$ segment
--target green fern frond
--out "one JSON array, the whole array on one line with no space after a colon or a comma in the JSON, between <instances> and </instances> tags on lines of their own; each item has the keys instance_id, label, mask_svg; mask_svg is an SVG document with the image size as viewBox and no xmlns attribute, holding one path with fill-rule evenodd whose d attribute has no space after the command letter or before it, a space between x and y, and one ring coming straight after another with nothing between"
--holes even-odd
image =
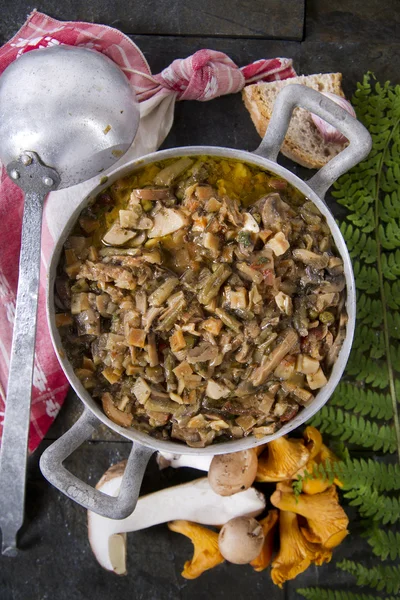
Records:
<instances>
[{"instance_id":1,"label":"green fern frond","mask_svg":"<svg viewBox=\"0 0 400 600\"><path fill-rule=\"evenodd\" d=\"M371 547L374 554L383 560L389 558L393 561L400 557L400 532L386 531L382 529L376 529L368 535L368 542Z\"/></svg>"},{"instance_id":2,"label":"green fern frond","mask_svg":"<svg viewBox=\"0 0 400 600\"><path fill-rule=\"evenodd\" d=\"M400 372L400 345L396 345L398 346L391 346L390 349L391 357L394 369ZM399 399L400 397L400 385L397 392L396 390L397 396Z\"/></svg>"},{"instance_id":3,"label":"green fern frond","mask_svg":"<svg viewBox=\"0 0 400 600\"><path fill-rule=\"evenodd\" d=\"M385 342L383 332L363 325L357 329L353 344L353 348L356 352L358 349L364 353L368 351L372 359L377 359L382 358L385 354Z\"/></svg>"},{"instance_id":4,"label":"green fern frond","mask_svg":"<svg viewBox=\"0 0 400 600\"><path fill-rule=\"evenodd\" d=\"M390 280L395 281L400 275L400 250L398 249L394 252L387 253L382 255L382 269L383 277Z\"/></svg>"},{"instance_id":5,"label":"green fern frond","mask_svg":"<svg viewBox=\"0 0 400 600\"><path fill-rule=\"evenodd\" d=\"M398 280L391 283L387 281L384 282L384 289L388 307L394 310L400 310L400 281Z\"/></svg>"},{"instance_id":6,"label":"green fern frond","mask_svg":"<svg viewBox=\"0 0 400 600\"><path fill-rule=\"evenodd\" d=\"M345 372L346 381L340 384L333 395L329 406L325 406L311 419L312 424L341 443L355 444L361 449L371 448L376 452L397 452L400 460L400 419L399 415L400 393L400 325L400 85L382 84L376 81L372 73L367 73L357 87L353 100L358 119L368 128L372 138L372 148L368 158L352 169L335 184L332 194L340 205L347 209L347 217L340 227L352 258L357 292L357 325L353 347ZM400 488L400 463L390 464L379 459L353 459L342 454L342 461L315 465L312 473L305 472L294 483L296 495L300 494L304 480L320 477L333 481L336 477L342 484L342 493L350 505L357 507L359 514L375 526L366 536L374 554L384 560L388 559L397 560L400 556L400 533L389 530L387 525L400 520L400 498L397 492ZM342 561L338 566L356 577L357 585L366 585L397 596L400 588L400 566L378 565L370 569L350 561ZM297 591L308 600L375 600L374 596L343 591L308 588ZM377 523L386 524L386 529L378 529ZM380 424L379 419L391 422Z\"/></svg>"},{"instance_id":7,"label":"green fern frond","mask_svg":"<svg viewBox=\"0 0 400 600\"><path fill-rule=\"evenodd\" d=\"M400 339L400 313L398 312L392 312L388 311L387 313L388 325L391 333L391 337L398 340Z\"/></svg>"},{"instance_id":8,"label":"green fern frond","mask_svg":"<svg viewBox=\"0 0 400 600\"><path fill-rule=\"evenodd\" d=\"M334 437L344 441L375 450L381 450L392 453L396 451L396 437L394 429L386 425L379 426L373 421L366 420L361 416L352 415L338 408L331 406L324 406L308 423L321 430L321 434L325 432Z\"/></svg>"},{"instance_id":9,"label":"green fern frond","mask_svg":"<svg viewBox=\"0 0 400 600\"><path fill-rule=\"evenodd\" d=\"M376 392L370 389L362 387L354 383L344 383L339 384L334 393L330 401L330 406L337 406L364 416L368 416L375 418L388 420L392 418L393 414L393 410L390 395Z\"/></svg>"},{"instance_id":10,"label":"green fern frond","mask_svg":"<svg viewBox=\"0 0 400 600\"><path fill-rule=\"evenodd\" d=\"M349 501L350 505L358 507L360 514L363 518L371 518L375 521L380 521L384 525L389 524L393 524L400 520L400 499L380 494L376 491L367 486L360 487L356 486L343 494Z\"/></svg>"},{"instance_id":11,"label":"green fern frond","mask_svg":"<svg viewBox=\"0 0 400 600\"><path fill-rule=\"evenodd\" d=\"M393 250L400 247L400 226L395 222L391 220L386 226L380 225L378 229L380 241L383 247L388 250Z\"/></svg>"},{"instance_id":12,"label":"green fern frond","mask_svg":"<svg viewBox=\"0 0 400 600\"><path fill-rule=\"evenodd\" d=\"M345 238L350 255L353 258L358 258L363 260L367 263L375 263L377 256L377 250L376 241L370 236L356 228L351 224L343 222L340 228L344 238Z\"/></svg>"},{"instance_id":13,"label":"green fern frond","mask_svg":"<svg viewBox=\"0 0 400 600\"><path fill-rule=\"evenodd\" d=\"M384 389L388 387L389 383L389 379L386 361L379 361L370 357L363 352L354 349L351 353L346 370L347 374L353 376L356 380L380 389Z\"/></svg>"},{"instance_id":14,"label":"green fern frond","mask_svg":"<svg viewBox=\"0 0 400 600\"><path fill-rule=\"evenodd\" d=\"M367 266L363 264L358 261L353 262L353 267L356 283L356 288L362 290L369 294L376 294L379 289L379 279L377 271L374 267Z\"/></svg>"},{"instance_id":15,"label":"green fern frond","mask_svg":"<svg viewBox=\"0 0 400 600\"><path fill-rule=\"evenodd\" d=\"M300 588L295 591L308 600L395 600L395 597L388 597L384 599L380 597L369 595L371 594L361 594L340 590L335 590L325 589L318 587L313 588Z\"/></svg>"},{"instance_id":16,"label":"green fern frond","mask_svg":"<svg viewBox=\"0 0 400 600\"><path fill-rule=\"evenodd\" d=\"M326 479L330 481L337 477L341 482L343 491L351 490L355 488L359 489L368 488L371 490L375 489L378 493L385 492L393 492L400 489L400 464L388 464L370 459L348 459L336 462L326 461L316 467L312 473L305 471L302 478L296 481L308 480L317 478L317 477ZM297 485L299 494L301 491L301 485Z\"/></svg>"},{"instance_id":17,"label":"green fern frond","mask_svg":"<svg viewBox=\"0 0 400 600\"><path fill-rule=\"evenodd\" d=\"M380 219L385 222L389 222L393 219L400 219L400 198L398 194L398 190L394 190L389 194L385 195L381 204L379 210Z\"/></svg>"},{"instance_id":18,"label":"green fern frond","mask_svg":"<svg viewBox=\"0 0 400 600\"><path fill-rule=\"evenodd\" d=\"M365 294L359 292L357 298L357 319L358 323L362 323L370 326L376 328L381 326L383 321L382 308L381 301L377 299L372 298Z\"/></svg>"},{"instance_id":19,"label":"green fern frond","mask_svg":"<svg viewBox=\"0 0 400 600\"><path fill-rule=\"evenodd\" d=\"M339 568L355 576L357 580L357 585L367 585L380 591L384 591L397 594L400 588L400 566L388 566L378 565L369 569L363 566L362 564L347 560L344 560L336 564Z\"/></svg>"}]
</instances>

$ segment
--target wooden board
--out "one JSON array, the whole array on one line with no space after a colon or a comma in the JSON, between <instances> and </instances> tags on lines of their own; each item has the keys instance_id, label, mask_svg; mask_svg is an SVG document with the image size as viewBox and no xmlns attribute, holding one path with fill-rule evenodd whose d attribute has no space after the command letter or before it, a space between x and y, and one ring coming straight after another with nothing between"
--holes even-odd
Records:
<instances>
[{"instance_id":1,"label":"wooden board","mask_svg":"<svg viewBox=\"0 0 400 600\"><path fill-rule=\"evenodd\" d=\"M400 4L398 0L353 0L349 1L339 0L324 1L318 0L308 0L307 5L307 11L305 31L305 39L311 41L318 41L344 43L351 41L357 41L365 43L374 43L381 42L388 44L396 42L400 44Z\"/></svg>"},{"instance_id":2,"label":"wooden board","mask_svg":"<svg viewBox=\"0 0 400 600\"><path fill-rule=\"evenodd\" d=\"M78 20L105 24L116 27L125 33L134 34L224 36L277 39L301 40L303 36L305 0L161 0L134 0L128 3L123 0L110 1L106 0L91 0L84 2L77 0L66 0L60 3L53 0L42 0L37 9L61 20ZM8 3L0 21L0 44L6 42L24 22L28 8L24 2Z\"/></svg>"}]
</instances>

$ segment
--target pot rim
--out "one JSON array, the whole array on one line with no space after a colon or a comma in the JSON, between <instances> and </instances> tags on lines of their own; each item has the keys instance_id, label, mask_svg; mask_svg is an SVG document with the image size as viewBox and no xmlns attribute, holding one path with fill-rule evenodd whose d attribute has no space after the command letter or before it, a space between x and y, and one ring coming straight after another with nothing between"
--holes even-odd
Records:
<instances>
[{"instance_id":1,"label":"pot rim","mask_svg":"<svg viewBox=\"0 0 400 600\"><path fill-rule=\"evenodd\" d=\"M105 182L103 178L84 197L65 224L55 244L50 261L47 276L46 308L48 324L53 346L60 364L70 384L84 405L104 424L127 439L157 450L178 454L213 455L239 451L261 445L287 434L307 421L324 406L334 391L340 380L348 360L354 335L356 312L356 299L354 275L348 250L337 223L327 206L305 182L292 172L273 161L247 151L215 146L186 146L164 150L160 150L132 160L116 168L109 173ZM240 160L262 168L286 180L315 204L325 217L339 253L343 260L347 294L346 307L348 318L345 339L326 385L317 393L310 406L304 407L294 418L273 434L257 439L253 436L212 444L203 448L194 448L178 442L157 439L133 428L127 429L116 424L107 417L98 403L90 395L76 376L62 348L61 339L55 324L54 293L54 283L56 271L63 245L78 217L85 206L115 181L151 163L171 158L195 155L205 155Z\"/></svg>"}]
</instances>

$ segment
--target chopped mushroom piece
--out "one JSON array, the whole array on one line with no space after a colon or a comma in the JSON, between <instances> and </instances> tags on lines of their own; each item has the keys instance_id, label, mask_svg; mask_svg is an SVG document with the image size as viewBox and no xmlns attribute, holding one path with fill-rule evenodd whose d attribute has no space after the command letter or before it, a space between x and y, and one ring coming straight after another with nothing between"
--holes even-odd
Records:
<instances>
[{"instance_id":1,"label":"chopped mushroom piece","mask_svg":"<svg viewBox=\"0 0 400 600\"><path fill-rule=\"evenodd\" d=\"M207 383L206 392L207 396L213 399L218 400L222 398L226 398L230 394L231 390L225 386L222 385L210 378Z\"/></svg>"},{"instance_id":2,"label":"chopped mushroom piece","mask_svg":"<svg viewBox=\"0 0 400 600\"><path fill-rule=\"evenodd\" d=\"M258 223L250 213L244 213L243 222L243 228L245 231L249 231L254 233L258 233L260 230Z\"/></svg>"},{"instance_id":3,"label":"chopped mushroom piece","mask_svg":"<svg viewBox=\"0 0 400 600\"><path fill-rule=\"evenodd\" d=\"M182 228L187 224L187 220L184 214L179 210L168 208L161 208L154 218L154 223L152 229L149 231L148 236L151 240L153 238L166 236Z\"/></svg>"},{"instance_id":4,"label":"chopped mushroom piece","mask_svg":"<svg viewBox=\"0 0 400 600\"><path fill-rule=\"evenodd\" d=\"M289 316L291 316L293 312L293 306L291 297L281 291L277 294L275 296L275 301L280 311L284 313Z\"/></svg>"},{"instance_id":5,"label":"chopped mushroom piece","mask_svg":"<svg viewBox=\"0 0 400 600\"><path fill-rule=\"evenodd\" d=\"M288 329L284 334L282 341L278 345L269 355L265 363L255 369L250 377L251 382L256 386L263 384L272 371L276 368L282 359L291 352L298 340L298 334L292 329Z\"/></svg>"},{"instance_id":6,"label":"chopped mushroom piece","mask_svg":"<svg viewBox=\"0 0 400 600\"><path fill-rule=\"evenodd\" d=\"M318 370L320 365L319 361L305 354L299 354L297 357L296 370L301 373L308 375L311 374L315 374Z\"/></svg>"},{"instance_id":7,"label":"chopped mushroom piece","mask_svg":"<svg viewBox=\"0 0 400 600\"><path fill-rule=\"evenodd\" d=\"M285 581L293 579L308 568L313 561L318 565L330 561L332 553L318 544L312 543L306 539L300 530L296 513L285 510L281 510L279 515L280 533L280 548L278 554L272 563L271 578L275 584L281 587Z\"/></svg>"},{"instance_id":8,"label":"chopped mushroom piece","mask_svg":"<svg viewBox=\"0 0 400 600\"><path fill-rule=\"evenodd\" d=\"M322 387L327 383L327 379L324 374L321 367L320 366L316 372L311 374L307 374L307 382L311 390L313 390L318 389Z\"/></svg>"},{"instance_id":9,"label":"chopped mushroom piece","mask_svg":"<svg viewBox=\"0 0 400 600\"><path fill-rule=\"evenodd\" d=\"M274 252L275 256L280 256L286 252L289 249L290 245L283 232L278 232L271 238L266 242L266 247L271 249Z\"/></svg>"},{"instance_id":10,"label":"chopped mushroom piece","mask_svg":"<svg viewBox=\"0 0 400 600\"><path fill-rule=\"evenodd\" d=\"M123 411L118 409L114 404L111 394L107 393L102 394L102 403L103 409L106 415L114 422L119 425L123 427L127 427L131 426L133 418L132 414Z\"/></svg>"},{"instance_id":11,"label":"chopped mushroom piece","mask_svg":"<svg viewBox=\"0 0 400 600\"><path fill-rule=\"evenodd\" d=\"M185 579L194 579L200 576L204 572L224 562L224 558L219 550L217 533L203 526L187 521L178 520L167 523L170 530L184 535L192 541L194 548L193 558L185 563L184 568L181 574Z\"/></svg>"},{"instance_id":12,"label":"chopped mushroom piece","mask_svg":"<svg viewBox=\"0 0 400 600\"><path fill-rule=\"evenodd\" d=\"M133 392L137 399L140 404L145 404L151 394L151 389L147 383L142 377L138 377L132 389Z\"/></svg>"},{"instance_id":13,"label":"chopped mushroom piece","mask_svg":"<svg viewBox=\"0 0 400 600\"><path fill-rule=\"evenodd\" d=\"M173 180L177 178L180 174L187 170L189 167L193 165L193 160L187 157L183 157L158 172L154 179L154 184L161 186L169 186Z\"/></svg>"},{"instance_id":14,"label":"chopped mushroom piece","mask_svg":"<svg viewBox=\"0 0 400 600\"><path fill-rule=\"evenodd\" d=\"M136 232L125 229L120 226L119 223L114 223L108 231L103 238L104 243L111 246L118 246L122 245L126 243L130 240L136 236Z\"/></svg>"}]
</instances>

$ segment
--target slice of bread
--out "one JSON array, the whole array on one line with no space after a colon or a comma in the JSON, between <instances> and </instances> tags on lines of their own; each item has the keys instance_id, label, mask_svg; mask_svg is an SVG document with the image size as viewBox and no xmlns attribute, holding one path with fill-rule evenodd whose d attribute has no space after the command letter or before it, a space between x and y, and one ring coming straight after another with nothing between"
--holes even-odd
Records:
<instances>
[{"instance_id":1,"label":"slice of bread","mask_svg":"<svg viewBox=\"0 0 400 600\"><path fill-rule=\"evenodd\" d=\"M309 111L302 108L296 108L293 113L284 142L281 149L282 154L301 165L310 168L320 168L347 146L349 142L341 143L326 142L313 122ZM245 105L260 136L263 137L265 133L272 114L274 102L277 95L282 88L292 84L301 84L322 92L329 92L344 97L341 85L342 73L329 73L295 77L280 81L268 82L260 82L245 87L242 93Z\"/></svg>"}]
</instances>

